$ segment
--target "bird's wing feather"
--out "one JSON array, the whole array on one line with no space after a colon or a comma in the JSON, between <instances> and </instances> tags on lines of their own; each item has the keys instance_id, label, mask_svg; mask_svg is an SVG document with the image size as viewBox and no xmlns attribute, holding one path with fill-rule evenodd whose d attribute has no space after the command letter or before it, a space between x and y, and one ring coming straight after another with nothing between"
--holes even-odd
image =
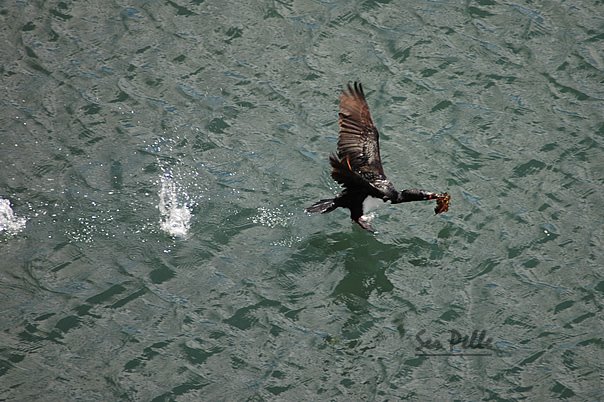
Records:
<instances>
[{"instance_id":1,"label":"bird's wing feather","mask_svg":"<svg viewBox=\"0 0 604 402\"><path fill-rule=\"evenodd\" d=\"M360 83L355 82L351 87L349 83L347 89L343 92L340 98L339 127L340 127L338 145L337 149L340 160L346 160L352 170L371 182L377 179L386 179L382 166L379 147L379 133L372 120L369 108L364 95L363 89Z\"/></svg>"}]
</instances>

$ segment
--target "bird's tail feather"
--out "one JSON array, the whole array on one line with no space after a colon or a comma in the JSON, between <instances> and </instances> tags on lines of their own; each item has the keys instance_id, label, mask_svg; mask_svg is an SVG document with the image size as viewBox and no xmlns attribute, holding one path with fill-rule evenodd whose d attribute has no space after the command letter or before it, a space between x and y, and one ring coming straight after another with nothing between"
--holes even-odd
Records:
<instances>
[{"instance_id":1,"label":"bird's tail feather","mask_svg":"<svg viewBox=\"0 0 604 402\"><path fill-rule=\"evenodd\" d=\"M338 207L335 204L335 199L322 199L311 206L305 209L306 212L311 213L327 213L332 211Z\"/></svg>"}]
</instances>

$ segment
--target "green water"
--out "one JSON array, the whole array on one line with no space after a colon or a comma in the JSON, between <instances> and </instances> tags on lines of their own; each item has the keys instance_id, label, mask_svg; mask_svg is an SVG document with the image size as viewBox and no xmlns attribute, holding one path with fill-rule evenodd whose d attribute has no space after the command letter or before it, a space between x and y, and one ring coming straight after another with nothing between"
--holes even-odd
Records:
<instances>
[{"instance_id":1,"label":"green water","mask_svg":"<svg viewBox=\"0 0 604 402\"><path fill-rule=\"evenodd\" d=\"M5 213L0 214L0 401L96 401L427 400L602 400L603 254L604 31L602 2L308 1L229 2L205 0L134 1L130 2L0 2L1 101L0 124L0 196ZM328 215L307 216L302 208L339 191L329 176L328 156L337 142L338 96L347 81L361 80L380 133L385 172L399 188L418 187L452 194L451 211L434 217L432 204L417 203L385 207L374 218L375 236L359 229L341 209ZM450 344L451 333L468 336L465 343ZM489 348L469 342L474 330Z\"/></svg>"}]
</instances>

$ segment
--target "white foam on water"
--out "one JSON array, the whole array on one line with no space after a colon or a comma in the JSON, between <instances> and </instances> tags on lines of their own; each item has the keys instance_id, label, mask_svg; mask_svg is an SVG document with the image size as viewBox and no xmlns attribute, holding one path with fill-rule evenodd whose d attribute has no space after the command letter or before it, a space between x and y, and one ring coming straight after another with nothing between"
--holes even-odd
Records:
<instances>
[{"instance_id":1,"label":"white foam on water","mask_svg":"<svg viewBox=\"0 0 604 402\"><path fill-rule=\"evenodd\" d=\"M192 213L189 205L185 202L179 201L183 194L179 194L179 189L173 177L169 174L165 174L160 178L159 201L158 208L160 212L160 228L165 232L174 237L186 237L190 229ZM186 194L183 195L187 198Z\"/></svg>"},{"instance_id":2,"label":"white foam on water","mask_svg":"<svg viewBox=\"0 0 604 402\"><path fill-rule=\"evenodd\" d=\"M20 217L15 216L10 204L10 201L0 198L0 233L5 232L10 235L15 235L25 228L26 222L26 218Z\"/></svg>"}]
</instances>

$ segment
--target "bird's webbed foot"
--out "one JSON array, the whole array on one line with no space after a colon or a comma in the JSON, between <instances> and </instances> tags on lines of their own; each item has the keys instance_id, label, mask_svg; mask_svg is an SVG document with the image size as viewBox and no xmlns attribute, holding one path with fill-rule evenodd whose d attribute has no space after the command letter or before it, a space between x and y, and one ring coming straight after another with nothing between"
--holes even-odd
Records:
<instances>
[{"instance_id":1,"label":"bird's webbed foot","mask_svg":"<svg viewBox=\"0 0 604 402\"><path fill-rule=\"evenodd\" d=\"M363 215L356 220L356 221L362 228L372 233L375 233L375 229L372 227L370 223L371 219L369 216Z\"/></svg>"}]
</instances>

